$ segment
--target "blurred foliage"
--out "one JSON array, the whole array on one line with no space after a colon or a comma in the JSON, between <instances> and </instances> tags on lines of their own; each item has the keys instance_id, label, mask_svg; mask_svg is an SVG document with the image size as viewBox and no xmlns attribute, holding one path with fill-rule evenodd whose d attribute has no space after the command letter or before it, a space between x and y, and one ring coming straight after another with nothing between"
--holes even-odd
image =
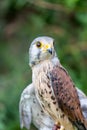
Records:
<instances>
[{"instance_id":1,"label":"blurred foliage","mask_svg":"<svg viewBox=\"0 0 87 130\"><path fill-rule=\"evenodd\" d=\"M20 97L21 93L26 86L30 83L31 83L31 71L28 65L28 51L29 45L34 38L40 36L44 35L51 36L55 39L56 45L56 50L61 62L69 72L76 85L77 86L81 89L87 94L87 1L85 0L84 1L80 0L62 0L64 1L58 0L31 0L1 0L0 3L0 130L20 130L19 123L19 117L18 110ZM31 130L32 130L36 129L32 127Z\"/></svg>"}]
</instances>

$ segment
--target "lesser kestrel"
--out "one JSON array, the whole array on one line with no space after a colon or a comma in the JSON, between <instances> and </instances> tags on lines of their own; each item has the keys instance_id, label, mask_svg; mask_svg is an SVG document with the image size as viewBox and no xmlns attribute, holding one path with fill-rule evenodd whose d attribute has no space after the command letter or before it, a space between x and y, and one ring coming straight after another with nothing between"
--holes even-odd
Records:
<instances>
[{"instance_id":1,"label":"lesser kestrel","mask_svg":"<svg viewBox=\"0 0 87 130\"><path fill-rule=\"evenodd\" d=\"M68 73L61 64L56 54L54 47L54 42L53 38L42 36L44 37L39 37L34 40L31 44L29 52L29 62L32 69L32 80L33 84L35 87L35 92L38 100L40 104L44 111L52 117L55 122L55 125L59 127L60 125L61 129L68 130L75 130L76 128L79 130L87 130L87 122L84 117L82 113L81 107L78 95L74 84L71 78Z\"/></svg>"}]
</instances>

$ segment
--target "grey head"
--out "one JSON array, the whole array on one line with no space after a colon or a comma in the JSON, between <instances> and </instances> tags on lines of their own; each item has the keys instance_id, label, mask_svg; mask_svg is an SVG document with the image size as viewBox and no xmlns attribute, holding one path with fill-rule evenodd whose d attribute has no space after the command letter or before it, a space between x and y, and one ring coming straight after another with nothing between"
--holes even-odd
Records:
<instances>
[{"instance_id":1,"label":"grey head","mask_svg":"<svg viewBox=\"0 0 87 130\"><path fill-rule=\"evenodd\" d=\"M37 64L41 62L42 61L50 59L52 59L56 54L54 47L54 39L50 37L44 36L40 36L42 37L38 37L33 40L30 46L29 51L29 65L32 67Z\"/></svg>"}]
</instances>

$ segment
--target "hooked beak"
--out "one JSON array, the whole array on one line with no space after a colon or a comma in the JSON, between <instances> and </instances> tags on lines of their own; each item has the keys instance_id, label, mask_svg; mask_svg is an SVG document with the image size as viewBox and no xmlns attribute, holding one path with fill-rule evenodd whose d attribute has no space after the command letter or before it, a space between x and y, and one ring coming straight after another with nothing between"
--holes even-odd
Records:
<instances>
[{"instance_id":1,"label":"hooked beak","mask_svg":"<svg viewBox=\"0 0 87 130\"><path fill-rule=\"evenodd\" d=\"M48 48L47 50L52 56L52 48Z\"/></svg>"}]
</instances>

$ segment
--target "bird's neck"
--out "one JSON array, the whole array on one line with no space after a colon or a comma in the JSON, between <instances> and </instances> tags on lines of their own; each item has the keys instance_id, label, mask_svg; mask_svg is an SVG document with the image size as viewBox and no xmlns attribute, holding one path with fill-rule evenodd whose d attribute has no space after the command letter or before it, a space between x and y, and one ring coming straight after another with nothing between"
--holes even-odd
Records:
<instances>
[{"instance_id":1,"label":"bird's neck","mask_svg":"<svg viewBox=\"0 0 87 130\"><path fill-rule=\"evenodd\" d=\"M44 76L46 74L50 71L51 71L53 67L57 65L57 66L61 64L60 63L57 57L56 56L51 59L47 60L45 60L43 61L38 64L34 65L32 68L32 81L35 87L36 85L37 87L39 86L35 84L36 82L36 81L40 75Z\"/></svg>"},{"instance_id":2,"label":"bird's neck","mask_svg":"<svg viewBox=\"0 0 87 130\"><path fill-rule=\"evenodd\" d=\"M56 65L60 65L60 62L57 56L53 56L55 57L42 61L41 61L35 65L31 67L33 68L31 69L35 68L39 68L46 63L46 64L50 62L52 64L54 65L52 66Z\"/></svg>"}]
</instances>

